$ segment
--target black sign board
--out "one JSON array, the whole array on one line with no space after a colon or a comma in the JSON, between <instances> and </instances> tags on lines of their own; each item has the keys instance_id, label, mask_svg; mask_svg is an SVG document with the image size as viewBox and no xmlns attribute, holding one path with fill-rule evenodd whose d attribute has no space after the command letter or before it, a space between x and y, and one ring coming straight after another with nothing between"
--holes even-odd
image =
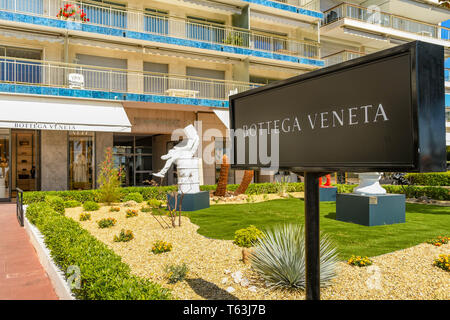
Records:
<instances>
[{"instance_id":1,"label":"black sign board","mask_svg":"<svg viewBox=\"0 0 450 320\"><path fill-rule=\"evenodd\" d=\"M279 168L298 172L367 171L396 171L425 172L446 171L444 83L444 54L443 47L427 43L416 41L311 72L238 94L230 96L230 128L236 132L242 129L245 143L245 149L237 149L237 141L235 136L232 159L233 168L255 169L272 165L249 156L252 142L261 148L261 143L266 144L269 157L272 145L270 134L279 135ZM264 140L260 141L265 128L269 133Z\"/></svg>"}]
</instances>

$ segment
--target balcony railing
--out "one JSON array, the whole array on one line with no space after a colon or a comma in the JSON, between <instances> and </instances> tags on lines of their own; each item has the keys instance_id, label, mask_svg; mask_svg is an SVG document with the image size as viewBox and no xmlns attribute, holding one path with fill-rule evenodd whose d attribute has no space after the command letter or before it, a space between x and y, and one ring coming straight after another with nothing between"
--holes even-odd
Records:
<instances>
[{"instance_id":1,"label":"balcony railing","mask_svg":"<svg viewBox=\"0 0 450 320\"><path fill-rule=\"evenodd\" d=\"M366 54L363 53L349 50L343 50L321 58L325 61L325 66L328 66L336 64L343 62L360 57Z\"/></svg>"},{"instance_id":2,"label":"balcony railing","mask_svg":"<svg viewBox=\"0 0 450 320\"><path fill-rule=\"evenodd\" d=\"M272 36L244 29L212 23L200 23L181 18L164 15L147 11L138 11L110 6L99 6L91 3L80 1L42 0L0 0L0 10L5 10L42 16L56 19L59 9L66 4L72 4L80 7L86 14L87 21L83 23L165 36L170 37L239 47L299 57L319 59L319 43L303 41L287 38Z\"/></svg>"},{"instance_id":3,"label":"balcony railing","mask_svg":"<svg viewBox=\"0 0 450 320\"><path fill-rule=\"evenodd\" d=\"M321 25L326 25L343 18L348 18L398 30L407 32L438 39L450 40L450 29L444 27L399 16L351 4L343 3L324 12L324 18Z\"/></svg>"},{"instance_id":4,"label":"balcony railing","mask_svg":"<svg viewBox=\"0 0 450 320\"><path fill-rule=\"evenodd\" d=\"M87 65L69 64L56 62L9 58L0 58L0 83L6 83L44 86L62 88L69 88L124 93L153 94L158 95L223 100L227 100L230 93L243 92L261 85L251 83L211 79L181 75L156 73L117 69L111 69Z\"/></svg>"},{"instance_id":5,"label":"balcony railing","mask_svg":"<svg viewBox=\"0 0 450 320\"><path fill-rule=\"evenodd\" d=\"M308 0L274 0L274 1L298 7L314 11L320 11L320 1L318 0L312 0L314 1Z\"/></svg>"}]
</instances>

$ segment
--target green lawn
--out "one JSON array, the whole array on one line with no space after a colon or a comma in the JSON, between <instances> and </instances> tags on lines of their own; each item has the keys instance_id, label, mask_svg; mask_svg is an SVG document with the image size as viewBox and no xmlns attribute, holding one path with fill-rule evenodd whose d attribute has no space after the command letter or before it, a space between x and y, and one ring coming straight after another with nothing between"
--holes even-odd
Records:
<instances>
[{"instance_id":1,"label":"green lawn","mask_svg":"<svg viewBox=\"0 0 450 320\"><path fill-rule=\"evenodd\" d=\"M326 202L320 204L320 216L321 230L329 234L338 246L341 258L346 259L352 255L374 256L413 246L439 235L450 235L450 208L446 207L421 204L406 204L406 223L402 224L368 227L350 223L335 221L335 202ZM234 231L252 224L262 229L281 223L304 223L304 201L300 199L283 199L257 203L212 205L210 208L186 214L192 222L200 226L198 232L207 237L218 239L234 239Z\"/></svg>"}]
</instances>

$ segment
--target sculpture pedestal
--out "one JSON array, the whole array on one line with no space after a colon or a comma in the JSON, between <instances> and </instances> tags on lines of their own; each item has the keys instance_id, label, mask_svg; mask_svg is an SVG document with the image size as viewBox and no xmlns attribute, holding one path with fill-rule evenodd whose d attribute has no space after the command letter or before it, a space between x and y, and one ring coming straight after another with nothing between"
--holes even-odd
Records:
<instances>
[{"instance_id":1,"label":"sculpture pedestal","mask_svg":"<svg viewBox=\"0 0 450 320\"><path fill-rule=\"evenodd\" d=\"M354 223L367 226L388 225L390 224L405 223L405 195L401 194L369 195L351 194L338 194L336 200L336 220Z\"/></svg>"},{"instance_id":2,"label":"sculpture pedestal","mask_svg":"<svg viewBox=\"0 0 450 320\"><path fill-rule=\"evenodd\" d=\"M210 205L209 191L201 191L196 193L188 193L184 194L182 202L182 206L181 211L195 211L211 207ZM167 198L167 202L170 207L173 208L175 204L175 197L168 193ZM181 194L177 194L178 198L176 203L179 205L181 198Z\"/></svg>"},{"instance_id":3,"label":"sculpture pedestal","mask_svg":"<svg viewBox=\"0 0 450 320\"><path fill-rule=\"evenodd\" d=\"M337 188L335 187L320 187L319 190L319 196L320 202L325 201L336 201Z\"/></svg>"},{"instance_id":4,"label":"sculpture pedestal","mask_svg":"<svg viewBox=\"0 0 450 320\"><path fill-rule=\"evenodd\" d=\"M179 158L176 163L177 167L178 183L178 191L185 194L192 193L196 193L200 192L199 185L199 158Z\"/></svg>"}]
</instances>

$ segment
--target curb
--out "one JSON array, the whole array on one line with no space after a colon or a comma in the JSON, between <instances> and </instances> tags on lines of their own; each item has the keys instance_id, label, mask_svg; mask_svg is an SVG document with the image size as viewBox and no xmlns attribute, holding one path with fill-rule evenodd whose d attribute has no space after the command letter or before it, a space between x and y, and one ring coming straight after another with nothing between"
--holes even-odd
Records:
<instances>
[{"instance_id":1,"label":"curb","mask_svg":"<svg viewBox=\"0 0 450 320\"><path fill-rule=\"evenodd\" d=\"M60 300L77 300L69 287L69 286L65 279L64 273L60 269L55 263L52 258L49 250L46 246L44 242L44 238L40 231L33 225L27 219L25 214L26 208L24 204L24 227L37 254L40 262L49 277L56 294Z\"/></svg>"}]
</instances>

